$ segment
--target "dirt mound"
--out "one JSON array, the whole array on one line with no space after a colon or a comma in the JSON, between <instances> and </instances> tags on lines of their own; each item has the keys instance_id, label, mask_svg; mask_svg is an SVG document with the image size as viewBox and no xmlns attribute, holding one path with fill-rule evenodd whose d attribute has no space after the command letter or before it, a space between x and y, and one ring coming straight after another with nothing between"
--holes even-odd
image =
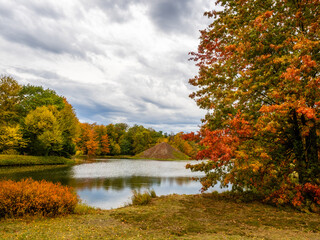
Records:
<instances>
[{"instance_id":1,"label":"dirt mound","mask_svg":"<svg viewBox=\"0 0 320 240\"><path fill-rule=\"evenodd\" d=\"M176 149L167 143L165 142L161 142L163 143L158 144L139 154L138 153L138 157L142 158L159 159L169 159L184 160L189 159L189 157L180 151Z\"/></svg>"}]
</instances>

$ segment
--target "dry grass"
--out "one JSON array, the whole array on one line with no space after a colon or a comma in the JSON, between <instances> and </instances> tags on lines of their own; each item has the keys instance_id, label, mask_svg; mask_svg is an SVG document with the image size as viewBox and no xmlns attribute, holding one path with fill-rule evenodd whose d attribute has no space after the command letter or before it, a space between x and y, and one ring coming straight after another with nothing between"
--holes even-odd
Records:
<instances>
[{"instance_id":1,"label":"dry grass","mask_svg":"<svg viewBox=\"0 0 320 240\"><path fill-rule=\"evenodd\" d=\"M0 239L118 239L320 239L320 216L316 214L298 212L291 209L280 209L258 203L237 203L233 201L227 201L210 194L205 195L173 195L153 199L149 205L143 206L133 206L107 211L91 210L86 213L70 215L63 218L42 219L36 218L4 220L0 221Z\"/></svg>"}]
</instances>

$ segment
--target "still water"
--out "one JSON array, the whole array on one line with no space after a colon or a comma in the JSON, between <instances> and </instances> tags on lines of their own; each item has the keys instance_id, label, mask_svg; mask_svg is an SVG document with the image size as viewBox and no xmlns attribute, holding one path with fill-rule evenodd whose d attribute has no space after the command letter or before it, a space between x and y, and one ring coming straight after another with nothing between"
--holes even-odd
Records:
<instances>
[{"instance_id":1,"label":"still water","mask_svg":"<svg viewBox=\"0 0 320 240\"><path fill-rule=\"evenodd\" d=\"M91 206L104 209L108 209L120 207L131 202L132 190L138 190L142 191L153 188L158 196L175 193L180 194L196 194L200 192L201 184L191 179L193 177L202 177L203 173L194 173L184 167L188 163L196 163L196 161L165 161L143 160L133 160L119 159L107 160L97 159L96 162L64 167L58 166L39 166L12 168L0 168L0 178L19 180L23 178L30 177L36 180L44 180L55 182L60 182L64 185L70 186L74 188L82 201ZM218 186L215 191L222 191Z\"/></svg>"}]
</instances>

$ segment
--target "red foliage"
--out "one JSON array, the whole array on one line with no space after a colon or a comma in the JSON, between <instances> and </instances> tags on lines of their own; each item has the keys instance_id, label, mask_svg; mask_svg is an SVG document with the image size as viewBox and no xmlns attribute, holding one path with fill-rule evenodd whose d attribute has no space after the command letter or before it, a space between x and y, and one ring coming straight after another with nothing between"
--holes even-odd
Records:
<instances>
[{"instance_id":1,"label":"red foliage","mask_svg":"<svg viewBox=\"0 0 320 240\"><path fill-rule=\"evenodd\" d=\"M221 166L226 163L235 156L236 150L240 142L244 140L252 135L252 131L251 127L247 121L242 118L239 112L235 117L228 122L228 127L224 129L220 129L211 131L207 129L202 131L203 138L200 142L201 145L205 146L205 149L200 151L197 156L198 159L203 159L208 158L215 161L219 161Z\"/></svg>"},{"instance_id":2,"label":"red foliage","mask_svg":"<svg viewBox=\"0 0 320 240\"><path fill-rule=\"evenodd\" d=\"M200 135L199 133L195 134L194 132L189 132L191 133L182 134L181 137L183 140L198 142L199 142L201 138L200 139Z\"/></svg>"},{"instance_id":3,"label":"red foliage","mask_svg":"<svg viewBox=\"0 0 320 240\"><path fill-rule=\"evenodd\" d=\"M266 199L267 202L271 202L277 205L290 204L294 206L294 207L307 208L311 207L310 204L313 204L313 209L309 210L315 211L319 211L318 209L320 206L320 186L309 183L303 184L305 185L297 184L298 185L288 184L284 185L279 189L268 196Z\"/></svg>"},{"instance_id":4,"label":"red foliage","mask_svg":"<svg viewBox=\"0 0 320 240\"><path fill-rule=\"evenodd\" d=\"M88 136L88 141L85 142L85 146L87 151L88 156L95 156L96 154L96 152L99 146L97 139L97 136L93 129L90 129L87 136Z\"/></svg>"},{"instance_id":5,"label":"red foliage","mask_svg":"<svg viewBox=\"0 0 320 240\"><path fill-rule=\"evenodd\" d=\"M303 192L309 196L313 201L319 205L320 205L320 186L309 183L306 183L303 188Z\"/></svg>"}]
</instances>

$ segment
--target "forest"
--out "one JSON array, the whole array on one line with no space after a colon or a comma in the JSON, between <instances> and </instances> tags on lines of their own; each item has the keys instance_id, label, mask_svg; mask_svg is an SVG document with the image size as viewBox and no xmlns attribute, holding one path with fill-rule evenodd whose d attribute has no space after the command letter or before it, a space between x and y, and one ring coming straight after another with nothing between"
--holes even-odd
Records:
<instances>
[{"instance_id":1,"label":"forest","mask_svg":"<svg viewBox=\"0 0 320 240\"><path fill-rule=\"evenodd\" d=\"M49 89L45 89L41 86L26 85L22 86L13 78L9 76L1 76L0 82L0 154L16 155L20 154L38 156L61 156L69 158L74 155L101 156L135 155L142 152L158 143L167 142L189 156L194 157L197 151L197 146L194 141L188 141L183 138L184 133L173 134L169 134L139 125L129 126L125 123L119 123L104 125L85 123L81 123L78 119L74 109L64 96L60 96L53 90Z\"/></svg>"}]
</instances>

